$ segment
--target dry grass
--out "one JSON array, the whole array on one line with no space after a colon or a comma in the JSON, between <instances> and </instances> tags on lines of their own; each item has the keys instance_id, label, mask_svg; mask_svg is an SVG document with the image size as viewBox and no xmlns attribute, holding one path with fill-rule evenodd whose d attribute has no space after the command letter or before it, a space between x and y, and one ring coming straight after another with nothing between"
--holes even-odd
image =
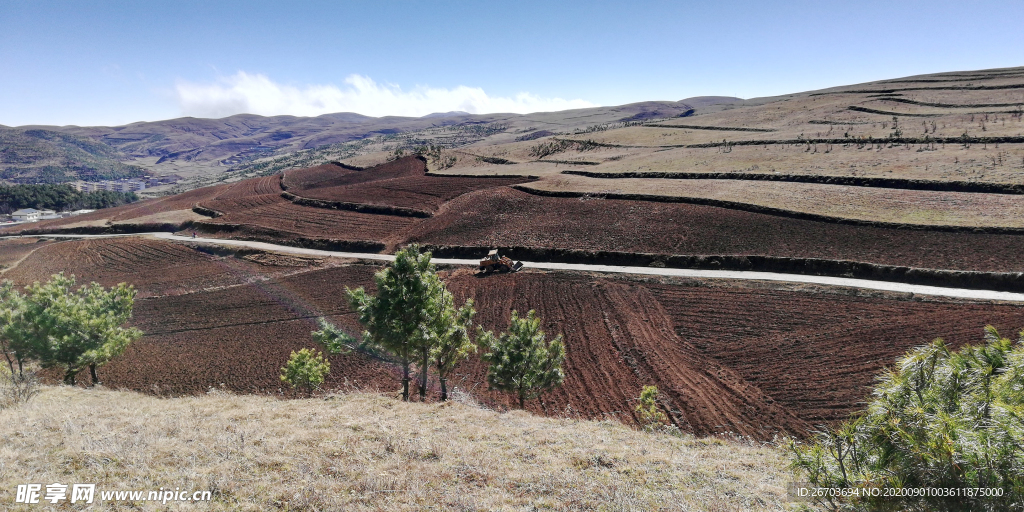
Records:
<instances>
[{"instance_id":1,"label":"dry grass","mask_svg":"<svg viewBox=\"0 0 1024 512\"><path fill-rule=\"evenodd\" d=\"M163 223L180 224L189 221L195 221L208 219L208 217L198 214L189 209L187 210L176 210L151 214L133 218L125 221L115 223L116 225L120 224L129 225L153 223Z\"/></svg>"},{"instance_id":2,"label":"dry grass","mask_svg":"<svg viewBox=\"0 0 1024 512\"><path fill-rule=\"evenodd\" d=\"M0 411L0 503L11 507L17 483L97 483L97 491L172 488L213 491L214 503L202 509L229 510L704 510L779 510L785 507L785 460L779 448L732 441L640 433L617 423L538 418L523 412L499 413L460 403L434 404L403 403L377 394L345 394L305 400L281 400L264 396L238 396L217 392L198 397L165 399L122 391L47 386L39 397L27 405ZM151 503L99 503L98 509L167 509ZM196 510L194 503L179 503L178 509Z\"/></svg>"},{"instance_id":3,"label":"dry grass","mask_svg":"<svg viewBox=\"0 0 1024 512\"><path fill-rule=\"evenodd\" d=\"M522 142L483 141L463 149L470 154L505 158L518 164L497 165L466 157L442 172L457 174L530 174L542 177L536 188L584 192L618 189L639 194L645 188L667 194L714 198L854 219L887 221L927 225L950 224L969 226L1020 226L1019 214L1008 197L976 198L950 193L911 194L860 187L831 187L840 194L804 186L722 183L670 183L663 180L648 180L650 184L611 179L602 184L558 177L561 170L582 170L603 173L640 172L774 174L884 178L1019 184L1024 180L1024 143L929 144L860 144L857 139L895 137L897 126L903 138L957 138L966 133L973 137L1023 136L1024 116L1016 115L1024 101L1022 89L948 90L944 86L1021 84L1023 75L990 77L975 73L968 81L941 83L898 80L834 88L827 95L817 92L758 99L713 110L701 110L695 116L657 121L651 125L622 127L558 136L610 145L581 151L567 149L537 161L533 148L553 142L551 137ZM838 144L774 144L703 148L681 146L727 141L790 141L824 138L849 142ZM771 132L700 129L696 127L758 128ZM876 92L897 89L896 95L883 96ZM865 108L884 113L856 111L849 107ZM919 105L913 101L953 106Z\"/></svg>"},{"instance_id":4,"label":"dry grass","mask_svg":"<svg viewBox=\"0 0 1024 512\"><path fill-rule=\"evenodd\" d=\"M696 179L686 180L629 178L619 179L590 178L572 175L561 175L522 186L547 191L570 191L597 194L604 193L654 195L709 199L736 202L806 213L867 221L907 223L923 225L944 225L994 227L1024 227L1024 206L1019 195L923 191L801 183Z\"/></svg>"}]
</instances>

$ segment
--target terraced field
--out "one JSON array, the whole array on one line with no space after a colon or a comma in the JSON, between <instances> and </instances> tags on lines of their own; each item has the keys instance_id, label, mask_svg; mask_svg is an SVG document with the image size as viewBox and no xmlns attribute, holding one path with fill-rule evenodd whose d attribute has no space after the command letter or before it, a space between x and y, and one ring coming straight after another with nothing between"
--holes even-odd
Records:
<instances>
[{"instance_id":1,"label":"terraced field","mask_svg":"<svg viewBox=\"0 0 1024 512\"><path fill-rule=\"evenodd\" d=\"M280 175L269 176L244 180L227 186L215 196L198 202L197 205L217 212L226 213L248 210L266 205L277 204L285 202L281 195L282 191Z\"/></svg>"},{"instance_id":2,"label":"terraced field","mask_svg":"<svg viewBox=\"0 0 1024 512\"><path fill-rule=\"evenodd\" d=\"M1018 254L1024 247L1024 236L1007 234L963 233L861 226L797 219L712 206L608 199L543 197L511 189L499 189L468 194L450 202L439 214L416 225L408 241L444 246L477 246L567 248L584 251L613 251L670 254L710 255L714 254L757 255L858 261L889 265L998 272L1018 272L1024 269Z\"/></svg>"},{"instance_id":3,"label":"terraced field","mask_svg":"<svg viewBox=\"0 0 1024 512\"><path fill-rule=\"evenodd\" d=\"M247 209L238 209L216 218L198 222L192 227L199 231L220 236L235 236L245 238L265 237L269 239L287 242L301 238L331 240L389 242L419 220L404 216L375 214L302 206L284 200Z\"/></svg>"},{"instance_id":4,"label":"terraced field","mask_svg":"<svg viewBox=\"0 0 1024 512\"><path fill-rule=\"evenodd\" d=\"M260 264L258 259L251 259L219 256L181 244L138 238L118 238L72 241L47 244L3 274L3 278L12 281L20 287L36 281L45 281L53 274L63 272L77 276L80 283L95 281L105 286L111 286L121 282L133 284L139 291L138 298L154 296L175 295L263 280L271 276L284 274L307 266L321 264L315 260L292 259L292 265L274 265ZM5 241L0 247L10 245L11 241Z\"/></svg>"},{"instance_id":5,"label":"terraced field","mask_svg":"<svg viewBox=\"0 0 1024 512\"><path fill-rule=\"evenodd\" d=\"M670 195L711 199L728 198L739 203L842 218L928 225L945 223L966 226L1021 226L1012 198L954 197L956 192L970 192L977 183L1020 187L1024 174L1024 72L1002 73L979 71L890 80L747 101L681 118L658 119L640 123L605 124L571 133L556 133L538 139L475 145L461 151L473 157L458 157L452 167L435 171L457 174L517 173L539 175L542 179L531 186L547 190L595 193L606 191L638 195ZM559 177L565 171L586 171L612 176L623 174L678 174L727 175L733 179L782 175L806 178L847 178L862 182L859 186L843 185L838 195L829 189L770 182L740 183L677 183L647 179L588 181ZM897 193L888 189L901 179L947 183L949 194ZM488 159L501 158L506 165L488 164ZM905 196L905 202L889 198L893 194Z\"/></svg>"},{"instance_id":6,"label":"terraced field","mask_svg":"<svg viewBox=\"0 0 1024 512\"><path fill-rule=\"evenodd\" d=\"M353 170L330 164L288 172L282 180L289 192L301 197L326 201L391 206L429 212L436 211L445 202L468 192L526 182L526 178L475 178L453 177L440 178L425 175L427 168L425 158L407 157L364 170Z\"/></svg>"},{"instance_id":7,"label":"terraced field","mask_svg":"<svg viewBox=\"0 0 1024 512\"><path fill-rule=\"evenodd\" d=\"M941 336L954 345L977 340L985 323L993 323L1007 333L1024 324L1024 306L957 301L920 301L901 295L862 295L774 285L741 285L689 280L658 280L533 271L481 278L466 269L444 274L457 299L474 298L480 324L489 329L504 329L511 310L537 309L549 334L564 334L567 352L565 384L527 407L538 414L592 418L616 418L632 424L634 400L643 385L656 384L662 391L662 405L679 428L700 434L735 432L764 440L781 431L800 435L815 424L840 419L857 408L874 376L903 351ZM255 255L216 257L168 244L146 243L127 248L125 240L100 240L93 242L63 242L46 248L85 254L76 270L81 281L134 281L142 291L133 323L147 334L124 355L99 370L105 385L167 395L202 393L213 386L246 393L282 393L278 370L292 350L313 346L309 333L316 328L314 318L324 314L352 333L360 330L344 299L344 287L371 286L376 266L268 265ZM393 392L400 387L397 369L388 363L357 353L331 356L332 373L327 386ZM494 408L512 407L513 397L486 389L486 366L474 357L457 367L449 382ZM19 282L50 271L35 264L14 269ZM437 382L429 382L428 397L437 399ZM169 283L168 276L195 276Z\"/></svg>"}]
</instances>

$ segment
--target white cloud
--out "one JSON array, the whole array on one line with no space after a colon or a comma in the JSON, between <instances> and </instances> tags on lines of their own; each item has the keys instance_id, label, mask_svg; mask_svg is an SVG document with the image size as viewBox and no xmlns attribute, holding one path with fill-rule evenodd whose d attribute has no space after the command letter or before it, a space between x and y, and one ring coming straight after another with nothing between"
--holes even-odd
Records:
<instances>
[{"instance_id":1,"label":"white cloud","mask_svg":"<svg viewBox=\"0 0 1024 512\"><path fill-rule=\"evenodd\" d=\"M179 81L176 86L177 101L184 115L199 117L216 118L239 114L315 116L329 113L352 112L375 117L390 115L418 117L437 112L462 111L475 114L494 113L526 113L591 107L596 105L580 99L543 98L524 92L512 97L490 97L480 88L459 86L452 89L419 87L407 92L395 85L377 83L368 77L353 74L345 78L343 87L332 85L311 85L300 87L278 84L263 74L251 74L241 71L234 75L206 84Z\"/></svg>"}]
</instances>

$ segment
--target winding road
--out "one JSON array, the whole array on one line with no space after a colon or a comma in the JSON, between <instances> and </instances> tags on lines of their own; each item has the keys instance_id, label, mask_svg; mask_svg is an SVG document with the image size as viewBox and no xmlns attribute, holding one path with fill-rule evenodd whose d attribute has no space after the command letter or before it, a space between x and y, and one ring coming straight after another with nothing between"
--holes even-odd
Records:
<instances>
[{"instance_id":1,"label":"winding road","mask_svg":"<svg viewBox=\"0 0 1024 512\"><path fill-rule=\"evenodd\" d=\"M1014 302L1024 302L1024 294L998 291L937 287L884 281L836 277L748 271L705 270L580 264L523 261L526 268L553 270L561 270L703 278L790 282L845 287L943 297ZM146 236L164 240L249 248L281 253L313 256L388 261L393 261L395 256L386 254L327 251L272 244L252 241L186 237L164 232L106 235L33 235L32 238L105 238L135 236ZM478 266L479 260L433 258L433 262L440 264Z\"/></svg>"}]
</instances>

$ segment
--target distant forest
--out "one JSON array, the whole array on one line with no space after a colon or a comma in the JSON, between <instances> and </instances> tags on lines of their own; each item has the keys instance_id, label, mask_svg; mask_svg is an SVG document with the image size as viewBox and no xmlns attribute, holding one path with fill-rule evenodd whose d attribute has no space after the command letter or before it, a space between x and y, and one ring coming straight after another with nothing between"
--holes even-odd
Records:
<instances>
[{"instance_id":1,"label":"distant forest","mask_svg":"<svg viewBox=\"0 0 1024 512\"><path fill-rule=\"evenodd\" d=\"M58 211L63 211L81 209L99 209L117 206L138 201L138 196L133 192L115 192L109 191L79 192L69 185L49 184L27 184L23 185L0 185L0 214L9 214L16 210L24 208L47 209Z\"/></svg>"}]
</instances>

